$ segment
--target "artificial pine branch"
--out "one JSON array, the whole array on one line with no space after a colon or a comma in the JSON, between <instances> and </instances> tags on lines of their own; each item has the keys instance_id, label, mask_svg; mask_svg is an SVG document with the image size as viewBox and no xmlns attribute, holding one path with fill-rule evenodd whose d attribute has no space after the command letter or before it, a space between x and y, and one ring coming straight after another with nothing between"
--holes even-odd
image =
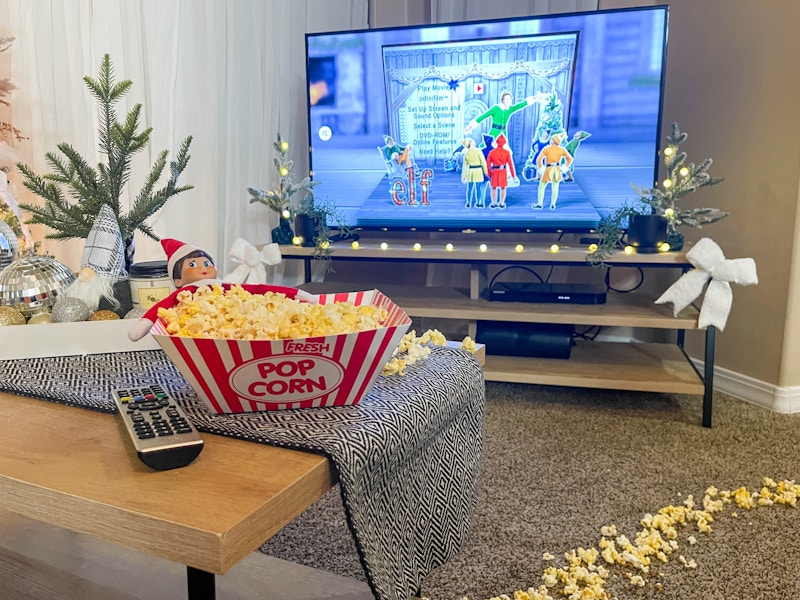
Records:
<instances>
[{"instance_id":1,"label":"artificial pine branch","mask_svg":"<svg viewBox=\"0 0 800 600\"><path fill-rule=\"evenodd\" d=\"M190 158L188 151L193 137L187 136L183 141L176 160L169 163L169 176L164 186L156 190L158 182L167 165L167 150L160 153L128 213L122 213L120 200L123 190L130 180L133 156L149 145L152 128L140 130L141 104L136 104L127 114L122 122L118 121L115 106L131 88L132 82L128 80L116 82L110 57L107 53L102 59L98 77L85 76L83 80L90 92L99 102L99 118L98 134L100 151L106 156L107 163L99 163L95 169L69 144L63 143L56 146L63 156L49 152L44 156L53 172L41 176L22 163L17 165L24 177L24 186L44 200L44 205L20 204L31 216L27 223L44 224L55 231L45 236L52 239L86 238L89 234L95 218L103 204L109 205L116 215L123 239L131 241L136 230L155 240L159 239L145 221L160 210L171 197L191 189L191 185L177 186L179 176L185 169ZM62 187L71 199L66 199Z\"/></svg>"}]
</instances>

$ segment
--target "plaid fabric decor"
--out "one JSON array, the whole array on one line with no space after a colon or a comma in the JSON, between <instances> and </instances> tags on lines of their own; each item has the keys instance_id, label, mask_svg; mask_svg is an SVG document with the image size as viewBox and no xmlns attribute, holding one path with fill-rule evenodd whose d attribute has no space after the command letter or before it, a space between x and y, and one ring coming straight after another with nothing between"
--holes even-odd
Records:
<instances>
[{"instance_id":1,"label":"plaid fabric decor","mask_svg":"<svg viewBox=\"0 0 800 600\"><path fill-rule=\"evenodd\" d=\"M125 278L127 274L124 265L125 252L119 226L112 210L108 205L103 205L95 218L93 226L87 238L81 261L81 267L91 267L97 274L118 280Z\"/></svg>"}]
</instances>

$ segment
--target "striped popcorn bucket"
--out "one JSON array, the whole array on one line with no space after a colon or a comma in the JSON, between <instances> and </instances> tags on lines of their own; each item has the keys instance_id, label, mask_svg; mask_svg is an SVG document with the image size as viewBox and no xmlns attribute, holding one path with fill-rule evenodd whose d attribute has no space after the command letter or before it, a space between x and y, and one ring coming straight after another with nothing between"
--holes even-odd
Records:
<instances>
[{"instance_id":1,"label":"striped popcorn bucket","mask_svg":"<svg viewBox=\"0 0 800 600\"><path fill-rule=\"evenodd\" d=\"M411 324L410 318L378 289L348 293L326 294L318 296L320 304L349 301L356 305L374 305L387 309L388 317L383 327L357 333L320 337L277 340L241 340L196 338L167 335L163 321L159 318L150 332L196 393L215 413L236 413L357 404L368 392Z\"/></svg>"}]
</instances>

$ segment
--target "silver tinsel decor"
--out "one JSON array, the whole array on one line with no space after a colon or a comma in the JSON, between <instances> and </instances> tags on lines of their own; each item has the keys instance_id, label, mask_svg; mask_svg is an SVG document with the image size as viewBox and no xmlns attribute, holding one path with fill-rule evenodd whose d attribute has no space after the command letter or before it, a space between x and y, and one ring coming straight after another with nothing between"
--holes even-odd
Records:
<instances>
[{"instance_id":1,"label":"silver tinsel decor","mask_svg":"<svg viewBox=\"0 0 800 600\"><path fill-rule=\"evenodd\" d=\"M76 278L75 274L67 267L51 257L34 255L17 259L0 272L0 306L14 306L27 318L37 313L50 310L54 304Z\"/></svg>"},{"instance_id":2,"label":"silver tinsel decor","mask_svg":"<svg viewBox=\"0 0 800 600\"><path fill-rule=\"evenodd\" d=\"M14 261L18 259L20 250L19 246L19 242L12 228L4 221L0 220L0 272Z\"/></svg>"}]
</instances>

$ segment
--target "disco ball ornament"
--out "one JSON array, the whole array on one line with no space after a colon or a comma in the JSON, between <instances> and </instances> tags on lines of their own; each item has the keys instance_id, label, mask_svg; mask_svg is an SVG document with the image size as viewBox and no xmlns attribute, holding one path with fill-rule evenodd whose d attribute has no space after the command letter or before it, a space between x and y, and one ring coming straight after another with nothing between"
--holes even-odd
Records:
<instances>
[{"instance_id":1,"label":"disco ball ornament","mask_svg":"<svg viewBox=\"0 0 800 600\"><path fill-rule=\"evenodd\" d=\"M26 321L25 317L15 308L8 306L0 306L0 327L14 325L24 325Z\"/></svg>"},{"instance_id":2,"label":"disco ball ornament","mask_svg":"<svg viewBox=\"0 0 800 600\"><path fill-rule=\"evenodd\" d=\"M18 239L12 228L4 221L0 220L0 272L12 263L19 258L20 249Z\"/></svg>"},{"instance_id":3,"label":"disco ball ornament","mask_svg":"<svg viewBox=\"0 0 800 600\"><path fill-rule=\"evenodd\" d=\"M69 286L76 278L75 274L67 267L51 257L34 255L17 259L0 272L0 306L15 306L27 318L46 309L50 309L62 297Z\"/></svg>"},{"instance_id":4,"label":"disco ball ornament","mask_svg":"<svg viewBox=\"0 0 800 600\"><path fill-rule=\"evenodd\" d=\"M53 305L52 312L53 323L62 323L86 321L91 316L92 312L84 301L77 298L65 297L60 299Z\"/></svg>"}]
</instances>

